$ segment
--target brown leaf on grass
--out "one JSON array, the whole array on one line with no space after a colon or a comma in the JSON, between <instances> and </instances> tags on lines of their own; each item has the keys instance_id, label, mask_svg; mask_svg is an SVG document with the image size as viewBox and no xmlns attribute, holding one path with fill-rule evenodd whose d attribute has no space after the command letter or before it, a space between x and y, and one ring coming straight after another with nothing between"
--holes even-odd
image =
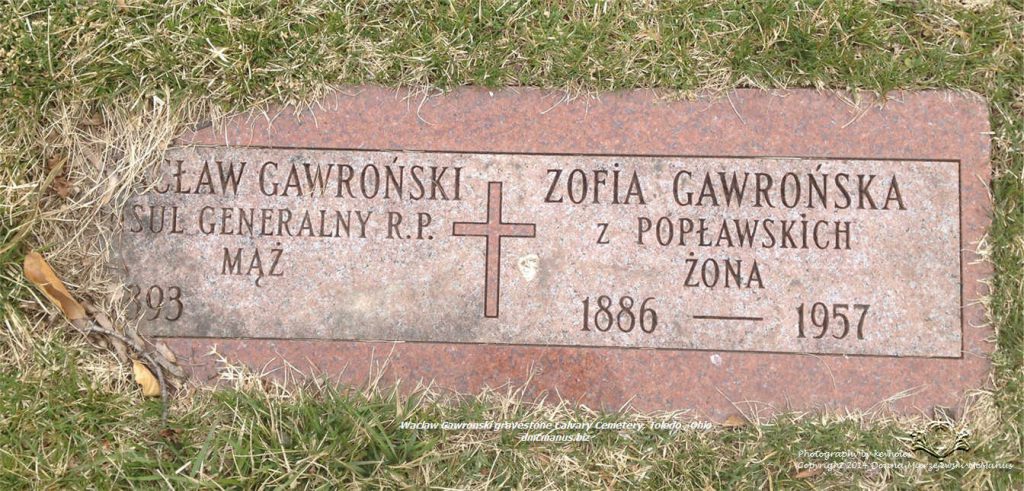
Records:
<instances>
[{"instance_id":1,"label":"brown leaf on grass","mask_svg":"<svg viewBox=\"0 0 1024 491\"><path fill-rule=\"evenodd\" d=\"M178 435L179 431L175 429L171 428L164 428L158 433L161 437L172 442L176 442Z\"/></svg>"},{"instance_id":2,"label":"brown leaf on grass","mask_svg":"<svg viewBox=\"0 0 1024 491\"><path fill-rule=\"evenodd\" d=\"M143 395L147 397L155 397L161 395L161 390L159 382L149 369L140 361L132 359L133 373L136 381L141 387Z\"/></svg>"},{"instance_id":3,"label":"brown leaf on grass","mask_svg":"<svg viewBox=\"0 0 1024 491\"><path fill-rule=\"evenodd\" d=\"M128 352L128 348L126 344L119 339L115 338L110 338L110 342L113 348L116 357L120 363L126 363L129 359Z\"/></svg>"},{"instance_id":4,"label":"brown leaf on grass","mask_svg":"<svg viewBox=\"0 0 1024 491\"><path fill-rule=\"evenodd\" d=\"M149 344L138 334L136 327L125 328L125 333L128 338L138 347L143 348Z\"/></svg>"},{"instance_id":5,"label":"brown leaf on grass","mask_svg":"<svg viewBox=\"0 0 1024 491\"><path fill-rule=\"evenodd\" d=\"M723 427L728 428L737 428L745 426L747 424L747 420L743 417L738 415L730 415L722 424Z\"/></svg>"},{"instance_id":6,"label":"brown leaf on grass","mask_svg":"<svg viewBox=\"0 0 1024 491\"><path fill-rule=\"evenodd\" d=\"M820 467L812 467L799 472L792 477L795 479L807 479L815 477L823 473L823 469Z\"/></svg>"},{"instance_id":7,"label":"brown leaf on grass","mask_svg":"<svg viewBox=\"0 0 1024 491\"><path fill-rule=\"evenodd\" d=\"M65 159L63 155L54 155L46 158L46 168L48 172L52 171L55 169L61 168L65 163Z\"/></svg>"},{"instance_id":8,"label":"brown leaf on grass","mask_svg":"<svg viewBox=\"0 0 1024 491\"><path fill-rule=\"evenodd\" d=\"M98 202L97 206L101 206L105 205L110 202L114 195L117 189L120 182L116 176L110 176L107 180L107 185L105 189Z\"/></svg>"},{"instance_id":9,"label":"brown leaf on grass","mask_svg":"<svg viewBox=\"0 0 1024 491\"><path fill-rule=\"evenodd\" d=\"M72 194L73 186L68 179L63 176L56 176L51 185L51 189L59 196L63 198L68 198Z\"/></svg>"},{"instance_id":10,"label":"brown leaf on grass","mask_svg":"<svg viewBox=\"0 0 1024 491\"><path fill-rule=\"evenodd\" d=\"M26 278L31 282L52 302L58 306L69 320L86 319L86 312L82 305L75 300L67 290L65 286L39 252L33 251L26 255L23 267Z\"/></svg>"},{"instance_id":11,"label":"brown leaf on grass","mask_svg":"<svg viewBox=\"0 0 1024 491\"><path fill-rule=\"evenodd\" d=\"M176 357L175 355L166 344L161 341L157 341L155 344L155 347L158 353L171 363L177 363Z\"/></svg>"},{"instance_id":12,"label":"brown leaf on grass","mask_svg":"<svg viewBox=\"0 0 1024 491\"><path fill-rule=\"evenodd\" d=\"M81 153L84 157L94 168L98 168L102 162L101 154L102 153L95 148L91 146L85 146L81 148Z\"/></svg>"},{"instance_id":13,"label":"brown leaf on grass","mask_svg":"<svg viewBox=\"0 0 1024 491\"><path fill-rule=\"evenodd\" d=\"M100 113L96 112L92 112L82 118L81 123L86 126L99 126L103 124L103 117Z\"/></svg>"}]
</instances>

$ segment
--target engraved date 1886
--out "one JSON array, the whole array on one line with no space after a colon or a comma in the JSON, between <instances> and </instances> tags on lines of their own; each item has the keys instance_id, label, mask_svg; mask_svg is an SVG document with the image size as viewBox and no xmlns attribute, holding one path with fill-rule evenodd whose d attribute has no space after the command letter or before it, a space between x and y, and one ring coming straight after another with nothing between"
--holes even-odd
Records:
<instances>
[{"instance_id":1,"label":"engraved date 1886","mask_svg":"<svg viewBox=\"0 0 1024 491\"><path fill-rule=\"evenodd\" d=\"M614 325L621 332L628 333L638 327L641 332L649 334L653 333L657 327L658 317L653 305L654 297L645 298L638 306L636 300L628 295L620 297L615 306L611 297L603 295L596 298L596 305L592 305L590 296L583 299L583 324L582 331L590 331L591 324L598 331L607 333Z\"/></svg>"}]
</instances>

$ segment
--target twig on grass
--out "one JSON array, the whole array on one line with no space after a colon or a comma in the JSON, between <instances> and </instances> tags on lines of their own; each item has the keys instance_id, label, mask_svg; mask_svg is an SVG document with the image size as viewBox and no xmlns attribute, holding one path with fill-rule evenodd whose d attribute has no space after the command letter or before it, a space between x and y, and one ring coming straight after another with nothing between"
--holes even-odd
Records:
<instances>
[{"instance_id":1,"label":"twig on grass","mask_svg":"<svg viewBox=\"0 0 1024 491\"><path fill-rule=\"evenodd\" d=\"M23 269L26 277L51 301L58 306L76 330L88 338L102 340L104 345L112 345L117 356L122 359L129 347L134 351L134 355L144 360L146 369L155 374L158 383L162 406L161 422L166 424L169 407L169 395L165 369L174 376L183 379L185 374L158 349L154 351L147 348L148 342L134 331L125 329L127 335L117 332L110 318L98 310L88 301L80 302L71 295L64 284L41 255L33 251L26 255ZM147 394L146 386L136 374L137 381L143 386L143 394L148 396L156 394ZM119 362L127 361L119 358Z\"/></svg>"},{"instance_id":2,"label":"twig on grass","mask_svg":"<svg viewBox=\"0 0 1024 491\"><path fill-rule=\"evenodd\" d=\"M76 319L71 322L77 330L85 335L98 334L117 341L131 348L138 356L142 358L154 373L160 386L160 395L162 404L161 423L166 424L169 408L169 391L167 381L164 374L164 368L168 368L169 373L178 378L184 378L184 374L181 369L169 361L160 353L151 351L143 344L145 340L139 336L125 336L115 331L109 319L95 308L90 302L86 301L83 305L90 318L86 319ZM101 325L100 319L105 320L106 326Z\"/></svg>"},{"instance_id":3,"label":"twig on grass","mask_svg":"<svg viewBox=\"0 0 1024 491\"><path fill-rule=\"evenodd\" d=\"M160 364L155 361L149 352L126 337L98 325L95 321L91 320L78 319L72 323L79 331L86 335L95 334L100 334L117 340L131 347L135 350L137 355L144 359L149 367L153 369L156 377L160 386L162 407L161 422L166 423L168 414L169 404L168 390L166 381Z\"/></svg>"}]
</instances>

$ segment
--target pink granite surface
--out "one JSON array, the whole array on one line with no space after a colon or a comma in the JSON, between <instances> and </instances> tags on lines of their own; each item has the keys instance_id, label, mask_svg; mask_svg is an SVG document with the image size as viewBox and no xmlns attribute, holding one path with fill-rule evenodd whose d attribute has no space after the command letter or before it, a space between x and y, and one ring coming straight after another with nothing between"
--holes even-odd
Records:
<instances>
[{"instance_id":1,"label":"pink granite surface","mask_svg":"<svg viewBox=\"0 0 1024 491\"><path fill-rule=\"evenodd\" d=\"M962 287L960 354L939 336L910 343L921 348L915 357L898 357L899 349L880 349L859 354L806 354L703 350L624 349L620 348L417 342L168 338L169 343L200 378L215 376L214 358L206 355L214 347L225 357L261 368L284 360L301 369L317 369L348 383L363 383L375 361L389 360L385 380L433 381L436 386L463 392L530 380L530 394L546 392L595 406L615 409L628 401L640 409L692 409L702 417L721 418L738 410L765 412L826 407L860 409L886 407L905 412L956 405L966 391L984 385L992 348L982 306L976 301L985 293L981 281L991 275L991 267L974 252L990 222L988 113L983 100L940 92L902 93L881 108L863 103L856 109L835 95L808 91L773 93L741 90L719 99L664 103L649 92L616 93L564 102L560 94L528 89L493 92L472 88L425 100L400 91L368 88L326 99L315 114L282 112L270 124L261 117L238 116L222 130L205 129L181 139L180 144L445 152L714 157L721 158L795 157L826 160L862 159L923 166L911 172L922 175L953 175L940 163L959 162L959 258L942 258L947 262L957 259ZM483 191L477 188L473 201L483 205ZM458 220L481 221L482 217L459 215ZM884 285L886 273L871 271ZM948 215L951 210L938 206L935 213ZM944 239L956 241L956 235L945 231Z\"/></svg>"}]
</instances>

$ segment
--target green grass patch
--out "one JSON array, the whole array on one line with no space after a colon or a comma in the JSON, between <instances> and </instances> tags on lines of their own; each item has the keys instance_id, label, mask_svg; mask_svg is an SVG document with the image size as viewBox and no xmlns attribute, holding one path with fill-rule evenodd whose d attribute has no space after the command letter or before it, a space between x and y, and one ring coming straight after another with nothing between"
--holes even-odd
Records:
<instances>
[{"instance_id":1,"label":"green grass patch","mask_svg":"<svg viewBox=\"0 0 1024 491\"><path fill-rule=\"evenodd\" d=\"M16 0L0 9L0 303L4 320L0 338L0 487L256 487L263 484L328 487L337 482L390 487L706 487L883 486L989 487L1001 489L1021 486L1024 403L1024 5L1018 0L967 8L949 3L884 1L792 2L786 1L662 2L655 5L620 2L415 2L367 1L59 2ZM572 444L520 442L517 432L439 432L399 429L401 420L442 421L648 418L637 414L592 414L580 408L544 408L491 396L440 403L428 397L307 388L280 399L258 389L195 394L175 407L167 427L161 426L159 404L140 400L125 377L95 367L110 366L109 355L83 344L60 319L46 314L20 276L20 262L29 248L51 248L56 267L78 294L98 296L96 251L77 243L111 208L103 198L111 174L132 182L130 169L154 163L156 154L138 158L121 135L133 120L133 138L143 138L155 111L184 125L216 113L261 107L268 102L312 101L333 87L361 83L438 88L525 85L584 92L638 88L717 92L735 87L840 89L875 92L934 89L975 91L988 99L993 130L993 224L983 249L996 268L987 305L997 335L992 389L965 418L974 433L971 461L1012 463L1014 471L974 469L927 470L893 469L832 472L801 477L793 466L803 449L881 451L906 449L907 422L893 419L791 414L760 424L672 434L656 431L596 433L590 442ZM72 199L58 199L42 184L63 176L83 188Z\"/></svg>"}]
</instances>

